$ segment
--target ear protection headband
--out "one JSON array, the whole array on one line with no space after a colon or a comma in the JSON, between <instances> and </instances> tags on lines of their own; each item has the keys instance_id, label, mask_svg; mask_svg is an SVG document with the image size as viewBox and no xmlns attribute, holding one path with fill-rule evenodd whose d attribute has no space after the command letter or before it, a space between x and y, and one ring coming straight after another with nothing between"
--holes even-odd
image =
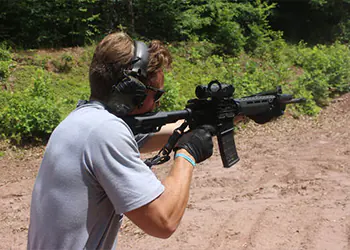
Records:
<instances>
[{"instance_id":1,"label":"ear protection headband","mask_svg":"<svg viewBox=\"0 0 350 250\"><path fill-rule=\"evenodd\" d=\"M147 70L149 58L148 48L146 44L140 41L135 41L134 43L135 49L133 58L131 62L131 68L123 71L125 77L123 79L112 86L112 94L117 93L133 95L133 104L138 107L142 106L145 99L147 97L146 88L142 81L145 81L147 78Z\"/></svg>"}]
</instances>

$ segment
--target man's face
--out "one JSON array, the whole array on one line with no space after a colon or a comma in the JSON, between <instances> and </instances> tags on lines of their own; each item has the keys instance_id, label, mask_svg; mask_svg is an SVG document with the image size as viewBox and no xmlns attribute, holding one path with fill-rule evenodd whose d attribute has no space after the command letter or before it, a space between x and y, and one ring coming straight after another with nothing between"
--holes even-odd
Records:
<instances>
[{"instance_id":1,"label":"man's face","mask_svg":"<svg viewBox=\"0 0 350 250\"><path fill-rule=\"evenodd\" d=\"M157 70L154 75L147 81L146 85L153 87L152 89L148 89L146 90L147 96L143 103L143 105L139 108L137 108L131 112L131 115L143 114L149 112L150 112L156 108L159 104L159 100L157 101L154 99L160 94L157 90L163 90L164 86L164 74L162 69Z\"/></svg>"}]
</instances>

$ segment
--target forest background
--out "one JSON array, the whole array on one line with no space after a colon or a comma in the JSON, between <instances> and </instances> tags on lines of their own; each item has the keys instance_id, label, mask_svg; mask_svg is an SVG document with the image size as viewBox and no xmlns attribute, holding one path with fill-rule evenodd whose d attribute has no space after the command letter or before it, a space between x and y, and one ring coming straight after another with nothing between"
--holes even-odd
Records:
<instances>
[{"instance_id":1,"label":"forest background","mask_svg":"<svg viewBox=\"0 0 350 250\"><path fill-rule=\"evenodd\" d=\"M220 0L171 0L167 1L153 0L51 0L47 1L31 0L0 0L0 136L7 141L17 144L36 141L45 142L52 131L58 124L75 106L79 99L89 99L88 69L97 41L107 34L116 30L123 30L129 33L133 38L146 41L157 39L164 41L170 49L174 59L172 71L166 72L165 88L167 92L162 101L161 110L183 109L187 99L195 97L194 90L197 85L206 84L215 79L235 86L235 96L240 97L260 91L269 90L281 85L284 92L307 98L307 103L288 108L288 113L296 117L300 115L316 115L334 97L350 91L350 0L242 0L238 1Z\"/></svg>"}]
</instances>

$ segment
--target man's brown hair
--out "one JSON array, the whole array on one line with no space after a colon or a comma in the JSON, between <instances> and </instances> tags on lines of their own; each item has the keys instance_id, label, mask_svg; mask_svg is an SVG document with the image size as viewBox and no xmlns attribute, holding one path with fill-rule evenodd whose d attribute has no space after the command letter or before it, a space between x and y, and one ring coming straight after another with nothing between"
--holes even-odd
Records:
<instances>
[{"instance_id":1,"label":"man's brown hair","mask_svg":"<svg viewBox=\"0 0 350 250\"><path fill-rule=\"evenodd\" d=\"M123 78L123 70L129 68L134 54L134 42L125 32L117 32L108 35L97 45L90 67L89 75L91 94L90 98L106 102L112 90L112 86ZM160 41L156 40L150 43L149 48L149 61L147 70L148 78L149 78L158 70L162 68L170 68L172 61L171 55L165 46Z\"/></svg>"}]
</instances>

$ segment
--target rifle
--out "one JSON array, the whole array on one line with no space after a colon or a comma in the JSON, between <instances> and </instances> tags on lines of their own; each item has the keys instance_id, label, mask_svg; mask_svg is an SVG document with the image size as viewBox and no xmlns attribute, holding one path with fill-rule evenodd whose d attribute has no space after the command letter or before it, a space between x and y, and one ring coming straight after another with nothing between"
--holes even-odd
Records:
<instances>
[{"instance_id":1,"label":"rifle","mask_svg":"<svg viewBox=\"0 0 350 250\"><path fill-rule=\"evenodd\" d=\"M191 130L201 125L209 124L215 126L221 158L224 167L229 168L240 160L236 148L234 138L234 117L241 115L247 116L260 124L270 121L270 120L283 114L287 104L304 102L305 98L293 99L293 95L287 94L282 94L282 88L279 86L274 90L256 94L237 99L233 99L234 90L234 86L220 83L219 81L215 80L206 85L200 85L196 87L195 93L197 98L188 100L187 104L184 110L165 112L151 112L143 115L123 117L124 121L129 125L134 134L158 132L164 124L173 123L179 120L186 120L181 126L174 130L167 143L153 158L146 159L145 163L150 167L166 162L170 159L169 155L188 125Z\"/></svg>"}]
</instances>

